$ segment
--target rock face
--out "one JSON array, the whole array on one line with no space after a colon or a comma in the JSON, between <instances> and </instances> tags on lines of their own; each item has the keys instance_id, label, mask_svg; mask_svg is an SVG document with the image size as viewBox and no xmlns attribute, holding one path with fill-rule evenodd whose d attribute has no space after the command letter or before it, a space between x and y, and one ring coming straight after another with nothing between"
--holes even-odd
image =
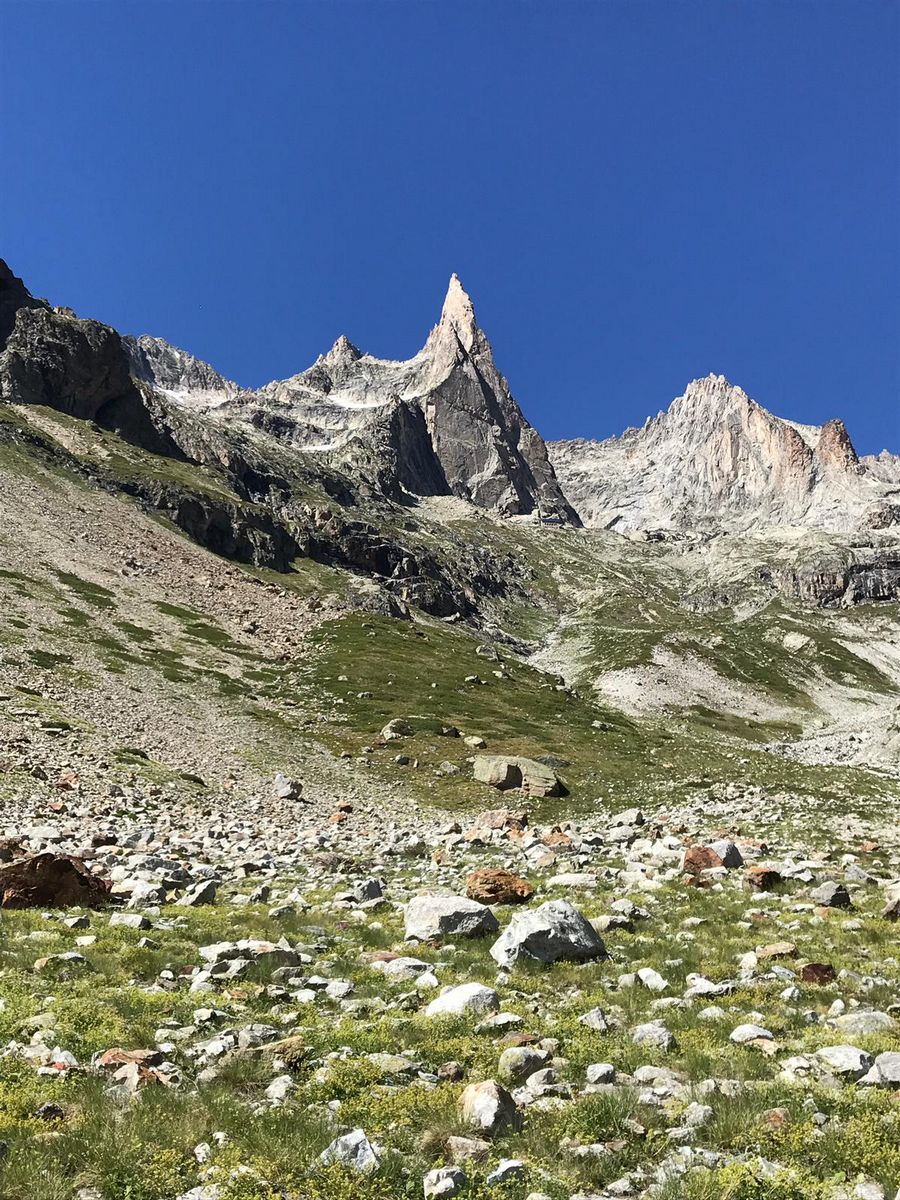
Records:
<instances>
[{"instance_id":1,"label":"rock face","mask_svg":"<svg viewBox=\"0 0 900 1200\"><path fill-rule=\"evenodd\" d=\"M896 495L896 467L892 456L859 460L842 421L833 420L818 428L776 417L723 377L711 375L691 383L667 410L646 421L643 427L600 442L574 440L551 443L547 447L563 489L586 525L622 531L637 530L741 528L760 525L803 525L836 531L892 525L891 497Z\"/></svg>"},{"instance_id":2,"label":"rock face","mask_svg":"<svg viewBox=\"0 0 900 1200\"><path fill-rule=\"evenodd\" d=\"M122 337L122 345L130 364L131 374L179 402L202 407L213 407L235 398L242 391L238 385L220 375L213 367L189 354L170 345L162 339L144 335L136 338L128 336Z\"/></svg>"}]
</instances>

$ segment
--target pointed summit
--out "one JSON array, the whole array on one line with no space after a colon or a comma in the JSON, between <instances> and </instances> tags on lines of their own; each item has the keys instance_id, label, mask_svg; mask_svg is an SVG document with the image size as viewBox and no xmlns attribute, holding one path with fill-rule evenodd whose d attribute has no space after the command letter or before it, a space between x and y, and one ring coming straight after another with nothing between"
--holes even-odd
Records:
<instances>
[{"instance_id":1,"label":"pointed summit","mask_svg":"<svg viewBox=\"0 0 900 1200\"><path fill-rule=\"evenodd\" d=\"M326 355L322 356L322 361L329 364L334 364L357 361L363 354L349 339L346 335L341 334Z\"/></svg>"},{"instance_id":2,"label":"pointed summit","mask_svg":"<svg viewBox=\"0 0 900 1200\"><path fill-rule=\"evenodd\" d=\"M452 329L465 349L471 352L478 328L472 301L454 272L451 276L441 315L439 327Z\"/></svg>"}]
</instances>

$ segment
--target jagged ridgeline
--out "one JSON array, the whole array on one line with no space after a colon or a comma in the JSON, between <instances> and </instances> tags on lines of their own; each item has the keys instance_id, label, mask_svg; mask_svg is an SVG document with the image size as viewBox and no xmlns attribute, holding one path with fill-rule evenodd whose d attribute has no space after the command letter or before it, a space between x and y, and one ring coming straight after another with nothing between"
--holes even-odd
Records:
<instances>
[{"instance_id":1,"label":"jagged ridgeline","mask_svg":"<svg viewBox=\"0 0 900 1200\"><path fill-rule=\"evenodd\" d=\"M398 616L408 602L439 616L472 614L478 597L515 588L510 562L475 546L455 546L451 554L402 535L402 512L422 496L448 496L505 516L539 513L546 519L577 525L580 520L563 496L540 435L527 422L494 363L490 344L477 325L470 299L453 275L441 316L420 353L406 363L364 355L343 336L305 372L254 391L243 390L194 357L154 337L121 337L113 328L34 298L4 263L0 265L0 399L10 406L43 406L107 431L156 458L155 469L125 480L95 464L106 485L123 486L207 548L237 560L282 571L303 555L383 580L385 611ZM22 435L7 423L6 437Z\"/></svg>"}]
</instances>

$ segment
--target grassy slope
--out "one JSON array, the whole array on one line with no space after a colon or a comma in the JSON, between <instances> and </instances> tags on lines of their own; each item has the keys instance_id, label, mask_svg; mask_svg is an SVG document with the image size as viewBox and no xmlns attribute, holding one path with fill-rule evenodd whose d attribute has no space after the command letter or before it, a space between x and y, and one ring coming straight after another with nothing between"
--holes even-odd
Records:
<instances>
[{"instance_id":1,"label":"grassy slope","mask_svg":"<svg viewBox=\"0 0 900 1200\"><path fill-rule=\"evenodd\" d=\"M463 733L484 736L491 752L557 755L571 762L561 773L571 791L570 798L545 802L545 815L588 811L596 801L618 805L672 801L698 788L741 779L774 789L788 789L841 801L850 793L875 798L894 794L891 782L864 770L804 766L760 749L759 738L771 736L772 728L746 719L723 720L712 712L631 720L597 703L589 690L558 691L549 677L505 653L501 664L476 655L477 639L459 628L435 623L420 626L350 615L315 632L308 659L296 672L299 691L332 700L319 734L333 750L358 753L371 746L383 725L393 717L406 717L417 731L414 738L374 748L367 757L374 771L449 807L485 803L491 793L471 780L466 758L473 752L459 740L438 735L441 724L457 725ZM421 762L417 772L393 762L400 750ZM462 768L459 776L438 774L437 768L445 760ZM478 675L485 683L465 683L469 675Z\"/></svg>"}]
</instances>

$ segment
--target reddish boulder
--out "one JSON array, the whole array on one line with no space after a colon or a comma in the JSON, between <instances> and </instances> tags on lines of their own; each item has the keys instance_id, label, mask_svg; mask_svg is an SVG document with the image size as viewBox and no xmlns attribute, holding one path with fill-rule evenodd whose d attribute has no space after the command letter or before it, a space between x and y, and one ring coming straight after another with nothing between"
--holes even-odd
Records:
<instances>
[{"instance_id":1,"label":"reddish boulder","mask_svg":"<svg viewBox=\"0 0 900 1200\"><path fill-rule=\"evenodd\" d=\"M702 846L697 845L688 847L685 851L682 864L682 869L685 874L698 875L704 871L725 866L723 860L719 854L709 846Z\"/></svg>"},{"instance_id":2,"label":"reddish boulder","mask_svg":"<svg viewBox=\"0 0 900 1200\"><path fill-rule=\"evenodd\" d=\"M31 858L19 860L0 868L0 908L62 908L76 906L95 908L103 907L109 902L110 882L90 873L81 861L73 857L44 853Z\"/></svg>"},{"instance_id":3,"label":"reddish boulder","mask_svg":"<svg viewBox=\"0 0 900 1200\"><path fill-rule=\"evenodd\" d=\"M500 905L524 903L533 895L534 889L528 881L507 870L500 868L482 868L469 875L466 884L466 897L486 905L500 904Z\"/></svg>"}]
</instances>

